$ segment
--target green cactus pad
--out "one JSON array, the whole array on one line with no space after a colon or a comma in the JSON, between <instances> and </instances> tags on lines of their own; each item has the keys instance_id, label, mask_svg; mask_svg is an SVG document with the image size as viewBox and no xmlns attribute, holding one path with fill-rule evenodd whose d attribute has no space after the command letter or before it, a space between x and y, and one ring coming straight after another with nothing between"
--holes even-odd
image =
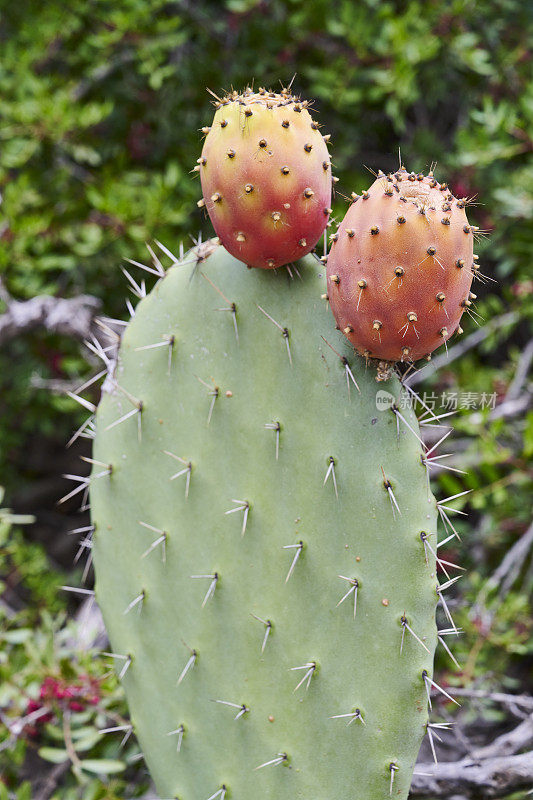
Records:
<instances>
[{"instance_id":1,"label":"green cactus pad","mask_svg":"<svg viewBox=\"0 0 533 800\"><path fill-rule=\"evenodd\" d=\"M387 404L384 390L399 399L401 388L394 378L381 385L336 329L324 293L325 269L309 255L292 272L248 270L221 247L210 245L174 265L140 304L123 337L114 383L109 381L98 410L94 459L112 466L111 475L97 465L91 483L96 591L124 684L136 733L161 797L183 800L379 800L407 798L413 768L428 719L425 671L431 677L436 635L435 562L420 533L436 538L436 503L429 493L419 442ZM419 429L413 412L407 408L400 413L415 432Z\"/></svg>"}]
</instances>

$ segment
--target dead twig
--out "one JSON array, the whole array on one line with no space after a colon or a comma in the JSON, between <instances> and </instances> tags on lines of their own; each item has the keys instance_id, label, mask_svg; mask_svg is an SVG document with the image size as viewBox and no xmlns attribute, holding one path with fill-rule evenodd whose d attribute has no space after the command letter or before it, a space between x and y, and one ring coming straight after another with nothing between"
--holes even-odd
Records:
<instances>
[{"instance_id":1,"label":"dead twig","mask_svg":"<svg viewBox=\"0 0 533 800\"><path fill-rule=\"evenodd\" d=\"M68 299L64 299L51 296L40 296L24 301L13 300L4 290L1 298L6 306L5 312L0 315L0 346L15 338L37 329L42 328L52 333L57 333L69 336L81 341L88 339L95 330L94 318L101 305L100 299L86 295L82 295Z\"/></svg>"},{"instance_id":2,"label":"dead twig","mask_svg":"<svg viewBox=\"0 0 533 800\"><path fill-rule=\"evenodd\" d=\"M498 737L495 741L488 745L477 748L469 754L472 759L485 759L503 756L504 755L513 755L527 748L533 748L533 713L528 718L510 731Z\"/></svg>"},{"instance_id":3,"label":"dead twig","mask_svg":"<svg viewBox=\"0 0 533 800\"><path fill-rule=\"evenodd\" d=\"M442 354L436 357L427 365L423 367L415 373L406 381L410 386L414 386L424 380L440 368L444 368L470 350L475 347L492 333L505 326L510 325L517 321L520 316L515 312L509 312L494 319L449 349L447 353Z\"/></svg>"},{"instance_id":4,"label":"dead twig","mask_svg":"<svg viewBox=\"0 0 533 800\"><path fill-rule=\"evenodd\" d=\"M504 756L480 760L468 757L457 762L417 764L411 788L411 797L430 797L434 800L441 798L447 800L454 795L467 798L488 800L494 798L501 798L522 789L530 790L533 785L533 751L518 755Z\"/></svg>"},{"instance_id":5,"label":"dead twig","mask_svg":"<svg viewBox=\"0 0 533 800\"><path fill-rule=\"evenodd\" d=\"M521 354L513 380L505 396L505 401L517 400L527 379L530 367L533 360L533 339L531 339Z\"/></svg>"},{"instance_id":6,"label":"dead twig","mask_svg":"<svg viewBox=\"0 0 533 800\"><path fill-rule=\"evenodd\" d=\"M523 565L528 556L533 545L533 521L527 530L506 554L499 566L485 583L479 593L473 608L475 612L485 611L486 597L492 590L499 587L499 602L496 608L491 608L491 620L498 608L521 571Z\"/></svg>"},{"instance_id":7,"label":"dead twig","mask_svg":"<svg viewBox=\"0 0 533 800\"><path fill-rule=\"evenodd\" d=\"M55 765L43 779L41 785L36 788L35 800L48 800L51 796L58 788L61 780L70 769L70 761L65 761L65 762Z\"/></svg>"},{"instance_id":8,"label":"dead twig","mask_svg":"<svg viewBox=\"0 0 533 800\"><path fill-rule=\"evenodd\" d=\"M520 708L527 712L533 713L533 697L529 695L516 695L505 693L474 689L468 688L454 687L454 695L463 696L487 701L506 706L510 709L516 708Z\"/></svg>"}]
</instances>

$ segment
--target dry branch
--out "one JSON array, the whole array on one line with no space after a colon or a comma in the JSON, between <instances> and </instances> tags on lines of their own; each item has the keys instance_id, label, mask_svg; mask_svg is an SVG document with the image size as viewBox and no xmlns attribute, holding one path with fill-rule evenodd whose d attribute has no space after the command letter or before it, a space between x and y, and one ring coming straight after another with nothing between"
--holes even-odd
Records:
<instances>
[{"instance_id":1,"label":"dry branch","mask_svg":"<svg viewBox=\"0 0 533 800\"><path fill-rule=\"evenodd\" d=\"M494 318L484 326L468 336L457 344L449 348L446 353L440 354L434 358L431 362L415 372L407 381L412 387L426 379L440 368L445 368L462 355L478 345L492 333L507 325L511 325L519 319L517 312L508 312L498 317Z\"/></svg>"},{"instance_id":2,"label":"dry branch","mask_svg":"<svg viewBox=\"0 0 533 800\"><path fill-rule=\"evenodd\" d=\"M40 328L52 333L57 333L69 336L81 341L87 340L94 331L94 318L100 307L101 303L99 299L86 295L82 295L69 299L65 299L43 295L24 301L12 300L2 287L1 298L6 306L5 312L0 315L0 346L19 336Z\"/></svg>"},{"instance_id":3,"label":"dry branch","mask_svg":"<svg viewBox=\"0 0 533 800\"><path fill-rule=\"evenodd\" d=\"M449 799L453 794L474 800L486 800L503 797L521 789L530 790L533 785L533 751L521 755L503 756L482 760L478 760L468 757L456 762L441 763L417 764L416 772L426 774L415 774L411 789L411 797L425 797Z\"/></svg>"},{"instance_id":4,"label":"dry branch","mask_svg":"<svg viewBox=\"0 0 533 800\"><path fill-rule=\"evenodd\" d=\"M531 789L533 785L533 752L530 748L533 744L533 713L529 717L509 732L503 734L490 744L476 749L459 761L438 763L417 764L411 790L411 797L430 797L434 800L441 798L448 800L455 795L474 800L489 800L489 798L502 798L520 789ZM523 750L528 748L529 752L518 754Z\"/></svg>"},{"instance_id":5,"label":"dry branch","mask_svg":"<svg viewBox=\"0 0 533 800\"><path fill-rule=\"evenodd\" d=\"M454 695L482 700L506 706L511 710L519 708L526 712L533 713L533 696L524 694L518 695L494 691L480 690L468 688L454 687Z\"/></svg>"},{"instance_id":6,"label":"dry branch","mask_svg":"<svg viewBox=\"0 0 533 800\"><path fill-rule=\"evenodd\" d=\"M501 735L493 743L478 748L470 754L472 758L479 759L484 759L509 755L514 755L527 748L533 748L533 713L528 718L509 732Z\"/></svg>"}]
</instances>

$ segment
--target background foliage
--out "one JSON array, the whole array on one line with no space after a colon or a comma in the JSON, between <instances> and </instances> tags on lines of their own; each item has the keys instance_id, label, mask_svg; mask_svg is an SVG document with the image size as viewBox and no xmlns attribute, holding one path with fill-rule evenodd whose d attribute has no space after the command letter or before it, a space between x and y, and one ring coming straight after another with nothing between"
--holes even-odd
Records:
<instances>
[{"instance_id":1,"label":"background foliage","mask_svg":"<svg viewBox=\"0 0 533 800\"><path fill-rule=\"evenodd\" d=\"M210 236L210 224L196 207L200 189L191 173L201 146L199 129L211 120L207 86L216 91L250 83L275 87L294 78L294 91L316 100L316 109L332 138L331 145L338 182L333 214L340 222L347 206L343 196L364 189L373 178L363 166L388 171L397 167L399 145L406 167L420 172L437 160L437 177L448 182L456 195L478 198L469 211L470 221L491 233L477 245L483 273L493 279L478 283L476 312L494 327L481 344L432 374L418 387L440 398L443 391L496 393L499 405L505 402L530 335L532 318L533 84L531 79L532 5L518 0L387 1L315 0L121 0L20 1L3 4L0 21L0 276L10 293L20 301L41 294L98 296L110 316L123 316L125 287L119 268L125 257L144 260L145 242L157 238L172 249L200 231ZM13 341L0 351L0 478L16 511L36 513L36 525L0 540L5 604L0 610L0 638L16 676L17 692L0 695L3 720L25 713L21 698L35 698L45 676L61 677L61 665L73 658L77 677L89 669L86 655L76 659L64 644L65 612L74 610L56 590L60 582L75 583L80 573L71 574L72 540L58 534L81 524L72 504L60 512L55 504L62 491L61 474L82 451L66 454L63 445L82 418L76 405L61 392L83 381L95 367L75 342L40 332ZM449 495L471 488L463 506L471 515L461 525L457 556L469 572L456 596L457 620L467 631L458 650L464 674L453 675L450 661L439 661L441 681L523 692L530 682L533 656L530 592L533 581L531 562L525 556L504 594L486 581L531 522L533 431L530 385L526 376L518 390L523 404L512 414L459 408L455 463L469 474L439 473L439 492ZM131 769L127 779L81 779L70 773L61 774L62 798L132 796ZM18 739L15 759L11 750L0 751L0 765L10 764L3 782L14 792L35 748L50 747L54 734L42 728L38 745L29 737ZM505 726L505 713L494 707L482 719ZM90 758L123 758L93 743ZM30 648L23 632L31 626L39 631ZM105 702L115 702L116 687L107 686ZM467 320L465 336L475 329L475 320ZM60 637L55 656L46 648ZM60 707L50 727L65 716ZM471 715L479 733L484 725Z\"/></svg>"}]
</instances>

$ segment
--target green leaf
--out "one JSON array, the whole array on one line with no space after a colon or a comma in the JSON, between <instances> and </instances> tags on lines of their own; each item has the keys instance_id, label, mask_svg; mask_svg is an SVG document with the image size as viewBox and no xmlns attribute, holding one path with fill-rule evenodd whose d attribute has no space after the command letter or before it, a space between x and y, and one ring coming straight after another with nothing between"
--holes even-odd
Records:
<instances>
[{"instance_id":1,"label":"green leaf","mask_svg":"<svg viewBox=\"0 0 533 800\"><path fill-rule=\"evenodd\" d=\"M40 146L39 140L33 139L14 138L10 141L4 143L2 150L2 164L10 169L21 167L26 164Z\"/></svg>"},{"instance_id":2,"label":"green leaf","mask_svg":"<svg viewBox=\"0 0 533 800\"><path fill-rule=\"evenodd\" d=\"M39 756L44 760L56 764L60 764L64 762L70 760L67 751L63 749L48 747L43 747L38 750Z\"/></svg>"},{"instance_id":3,"label":"green leaf","mask_svg":"<svg viewBox=\"0 0 533 800\"><path fill-rule=\"evenodd\" d=\"M102 741L102 736L93 728L91 733L79 738L76 742L75 747L78 752L85 752L92 749L96 744Z\"/></svg>"},{"instance_id":4,"label":"green leaf","mask_svg":"<svg viewBox=\"0 0 533 800\"><path fill-rule=\"evenodd\" d=\"M32 790L30 781L24 781L18 789L16 796L16 800L31 800Z\"/></svg>"},{"instance_id":5,"label":"green leaf","mask_svg":"<svg viewBox=\"0 0 533 800\"><path fill-rule=\"evenodd\" d=\"M91 725L84 725L75 729L74 725L72 728L72 738L76 743L79 739L83 739L89 735L97 734L101 740L101 736L95 727ZM77 715L77 714L72 718L72 722Z\"/></svg>"},{"instance_id":6,"label":"green leaf","mask_svg":"<svg viewBox=\"0 0 533 800\"><path fill-rule=\"evenodd\" d=\"M14 630L5 632L2 636L2 638L6 643L13 644L21 644L29 640L34 633L31 629L25 628L20 628Z\"/></svg>"},{"instance_id":7,"label":"green leaf","mask_svg":"<svg viewBox=\"0 0 533 800\"><path fill-rule=\"evenodd\" d=\"M524 432L524 448L523 453L525 458L530 458L533 454L533 412L531 412L526 415L526 422Z\"/></svg>"},{"instance_id":8,"label":"green leaf","mask_svg":"<svg viewBox=\"0 0 533 800\"><path fill-rule=\"evenodd\" d=\"M49 723L48 722L45 726L46 735L52 739L56 742L64 743L64 733L62 727Z\"/></svg>"},{"instance_id":9,"label":"green leaf","mask_svg":"<svg viewBox=\"0 0 533 800\"><path fill-rule=\"evenodd\" d=\"M82 769L98 774L114 774L123 771L126 767L125 763L117 760L107 759L94 759L92 760L86 760L81 763Z\"/></svg>"}]
</instances>

